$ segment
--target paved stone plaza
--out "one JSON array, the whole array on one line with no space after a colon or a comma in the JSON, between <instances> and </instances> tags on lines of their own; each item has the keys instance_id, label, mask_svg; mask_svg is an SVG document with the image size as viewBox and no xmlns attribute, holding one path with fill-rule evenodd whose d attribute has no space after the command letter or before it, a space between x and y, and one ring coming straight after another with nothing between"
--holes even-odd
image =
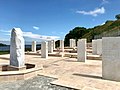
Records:
<instances>
[{"instance_id":1,"label":"paved stone plaza","mask_svg":"<svg viewBox=\"0 0 120 90\"><path fill-rule=\"evenodd\" d=\"M56 80L51 80L49 84L51 83L57 85L79 89L86 90L120 90L120 82L105 80L102 79L102 61L100 60L86 60L86 63L82 62L77 62L77 58L61 57L57 57L49 56L48 59L43 58L42 59L40 55L25 55L25 62L29 63L33 63L37 65L37 67L41 67L41 65L43 66L43 70L42 70L37 74L40 75L46 76L50 77L57 78ZM34 88L34 90L36 89L37 90L34 86L35 85L36 87L36 84L33 84L31 81L32 80L36 82L37 82L38 79L38 83L39 82L39 75L38 77L34 77L34 79L29 79L25 81L20 81L20 84L21 82L25 82L21 85L17 84L19 81L14 82L10 83L7 84L9 85L2 84L0 84L4 86L0 86L4 88L3 90L13 90L12 87L9 89L4 89L11 84L15 85L14 84L15 82L16 86L16 88L22 88L24 84L24 88L25 88L29 87L28 89L20 89L17 90L33 90L33 86ZM9 64L9 55L0 55L0 63L3 64ZM55 89L58 90L67 90L63 88L59 88L61 89ZM29 89L30 87L28 86L32 86L32 89ZM45 90L49 90L49 89L42 89ZM42 82L39 83L43 83L44 83L44 81ZM44 84L43 84L43 88L44 86ZM54 88L52 89L55 90ZM51 85L50 87L52 87ZM40 90L42 90L41 88ZM51 89L50 90L53 90Z\"/></svg>"}]
</instances>

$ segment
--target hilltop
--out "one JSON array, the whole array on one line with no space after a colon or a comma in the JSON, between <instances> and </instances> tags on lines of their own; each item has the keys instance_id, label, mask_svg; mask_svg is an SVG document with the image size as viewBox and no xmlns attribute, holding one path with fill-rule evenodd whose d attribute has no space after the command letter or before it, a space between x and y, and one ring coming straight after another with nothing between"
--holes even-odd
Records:
<instances>
[{"instance_id":1,"label":"hilltop","mask_svg":"<svg viewBox=\"0 0 120 90\"><path fill-rule=\"evenodd\" d=\"M106 24L96 26L92 28L88 28L88 29L84 27L75 27L74 29L70 30L68 34L66 34L65 39L65 46L68 46L69 44L69 39L71 39L72 38L77 40L83 38L87 38L87 42L91 42L93 38L94 39L98 39L106 36L120 36L120 19L114 21L113 20L109 20L104 23Z\"/></svg>"}]
</instances>

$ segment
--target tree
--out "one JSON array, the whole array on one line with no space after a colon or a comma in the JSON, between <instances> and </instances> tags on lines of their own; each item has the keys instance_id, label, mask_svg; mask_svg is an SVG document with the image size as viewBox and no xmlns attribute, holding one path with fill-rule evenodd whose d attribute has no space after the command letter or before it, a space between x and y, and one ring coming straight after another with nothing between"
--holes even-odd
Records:
<instances>
[{"instance_id":1,"label":"tree","mask_svg":"<svg viewBox=\"0 0 120 90\"><path fill-rule=\"evenodd\" d=\"M118 20L120 20L120 14L119 14L114 17Z\"/></svg>"},{"instance_id":2,"label":"tree","mask_svg":"<svg viewBox=\"0 0 120 90\"><path fill-rule=\"evenodd\" d=\"M71 30L67 35L66 33L65 40L65 46L69 46L69 39L76 39L76 41L79 39L81 39L83 35L89 32L86 28L82 27L75 27L75 28Z\"/></svg>"}]
</instances>

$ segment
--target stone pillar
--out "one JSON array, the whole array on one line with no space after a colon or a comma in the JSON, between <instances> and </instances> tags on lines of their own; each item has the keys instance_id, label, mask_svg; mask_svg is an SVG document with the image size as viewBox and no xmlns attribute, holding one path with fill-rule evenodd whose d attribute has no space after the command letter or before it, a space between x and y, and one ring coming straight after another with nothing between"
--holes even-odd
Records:
<instances>
[{"instance_id":1,"label":"stone pillar","mask_svg":"<svg viewBox=\"0 0 120 90\"><path fill-rule=\"evenodd\" d=\"M95 55L97 54L97 40L92 40L92 54Z\"/></svg>"},{"instance_id":2,"label":"stone pillar","mask_svg":"<svg viewBox=\"0 0 120 90\"><path fill-rule=\"evenodd\" d=\"M86 39L79 39L77 43L77 60L80 62L85 62L86 60Z\"/></svg>"},{"instance_id":3,"label":"stone pillar","mask_svg":"<svg viewBox=\"0 0 120 90\"><path fill-rule=\"evenodd\" d=\"M75 39L70 39L70 47L72 48L76 47L76 43Z\"/></svg>"},{"instance_id":4,"label":"stone pillar","mask_svg":"<svg viewBox=\"0 0 120 90\"><path fill-rule=\"evenodd\" d=\"M97 39L97 53L98 55L102 55L102 39Z\"/></svg>"},{"instance_id":5,"label":"stone pillar","mask_svg":"<svg viewBox=\"0 0 120 90\"><path fill-rule=\"evenodd\" d=\"M53 53L53 41L48 41L48 53Z\"/></svg>"},{"instance_id":6,"label":"stone pillar","mask_svg":"<svg viewBox=\"0 0 120 90\"><path fill-rule=\"evenodd\" d=\"M41 43L41 57L44 58L48 58L48 42L45 41Z\"/></svg>"},{"instance_id":7,"label":"stone pillar","mask_svg":"<svg viewBox=\"0 0 120 90\"><path fill-rule=\"evenodd\" d=\"M22 67L25 65L24 56L24 41L23 34L20 28L13 28L11 34L10 47L10 65L13 66L21 68Z\"/></svg>"},{"instance_id":8,"label":"stone pillar","mask_svg":"<svg viewBox=\"0 0 120 90\"><path fill-rule=\"evenodd\" d=\"M120 37L104 37L102 41L102 77L105 79L113 80L120 81Z\"/></svg>"},{"instance_id":9,"label":"stone pillar","mask_svg":"<svg viewBox=\"0 0 120 90\"><path fill-rule=\"evenodd\" d=\"M36 52L36 41L33 41L32 44L32 52Z\"/></svg>"},{"instance_id":10,"label":"stone pillar","mask_svg":"<svg viewBox=\"0 0 120 90\"><path fill-rule=\"evenodd\" d=\"M64 41L62 40L60 40L60 48L63 53L64 51Z\"/></svg>"},{"instance_id":11,"label":"stone pillar","mask_svg":"<svg viewBox=\"0 0 120 90\"><path fill-rule=\"evenodd\" d=\"M53 40L53 50L55 50L55 40Z\"/></svg>"}]
</instances>

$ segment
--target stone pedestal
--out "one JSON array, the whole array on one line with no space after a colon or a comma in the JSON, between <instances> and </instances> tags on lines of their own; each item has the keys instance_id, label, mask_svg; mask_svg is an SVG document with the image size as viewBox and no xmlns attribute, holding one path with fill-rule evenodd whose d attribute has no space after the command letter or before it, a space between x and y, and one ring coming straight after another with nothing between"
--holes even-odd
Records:
<instances>
[{"instance_id":1,"label":"stone pedestal","mask_svg":"<svg viewBox=\"0 0 120 90\"><path fill-rule=\"evenodd\" d=\"M97 53L98 55L102 55L102 39L97 39Z\"/></svg>"},{"instance_id":2,"label":"stone pedestal","mask_svg":"<svg viewBox=\"0 0 120 90\"><path fill-rule=\"evenodd\" d=\"M97 40L92 40L92 54L95 55L97 54Z\"/></svg>"},{"instance_id":3,"label":"stone pedestal","mask_svg":"<svg viewBox=\"0 0 120 90\"><path fill-rule=\"evenodd\" d=\"M53 53L53 39L52 41L48 41L48 51L49 53Z\"/></svg>"},{"instance_id":4,"label":"stone pedestal","mask_svg":"<svg viewBox=\"0 0 120 90\"><path fill-rule=\"evenodd\" d=\"M20 67L11 66L7 66L7 71L17 71L26 70L26 66Z\"/></svg>"},{"instance_id":5,"label":"stone pedestal","mask_svg":"<svg viewBox=\"0 0 120 90\"><path fill-rule=\"evenodd\" d=\"M33 41L32 44L32 52L36 52L36 41Z\"/></svg>"},{"instance_id":6,"label":"stone pedestal","mask_svg":"<svg viewBox=\"0 0 120 90\"><path fill-rule=\"evenodd\" d=\"M70 39L70 47L72 48L76 47L76 43L75 39Z\"/></svg>"},{"instance_id":7,"label":"stone pedestal","mask_svg":"<svg viewBox=\"0 0 120 90\"><path fill-rule=\"evenodd\" d=\"M77 43L77 60L80 62L85 62L86 60L86 39L79 39Z\"/></svg>"},{"instance_id":8,"label":"stone pedestal","mask_svg":"<svg viewBox=\"0 0 120 90\"><path fill-rule=\"evenodd\" d=\"M12 66L19 67L19 68L24 66L25 63L24 58L24 47L25 49L24 45L24 41L23 34L20 28L13 28L11 34L10 48L10 65Z\"/></svg>"},{"instance_id":9,"label":"stone pedestal","mask_svg":"<svg viewBox=\"0 0 120 90\"><path fill-rule=\"evenodd\" d=\"M60 40L60 48L63 53L64 51L64 41L62 40Z\"/></svg>"},{"instance_id":10,"label":"stone pedestal","mask_svg":"<svg viewBox=\"0 0 120 90\"><path fill-rule=\"evenodd\" d=\"M48 42L45 41L41 43L41 57L44 58L48 58Z\"/></svg>"},{"instance_id":11,"label":"stone pedestal","mask_svg":"<svg viewBox=\"0 0 120 90\"><path fill-rule=\"evenodd\" d=\"M104 37L102 43L102 77L105 79L113 80L120 81L120 37Z\"/></svg>"}]
</instances>

